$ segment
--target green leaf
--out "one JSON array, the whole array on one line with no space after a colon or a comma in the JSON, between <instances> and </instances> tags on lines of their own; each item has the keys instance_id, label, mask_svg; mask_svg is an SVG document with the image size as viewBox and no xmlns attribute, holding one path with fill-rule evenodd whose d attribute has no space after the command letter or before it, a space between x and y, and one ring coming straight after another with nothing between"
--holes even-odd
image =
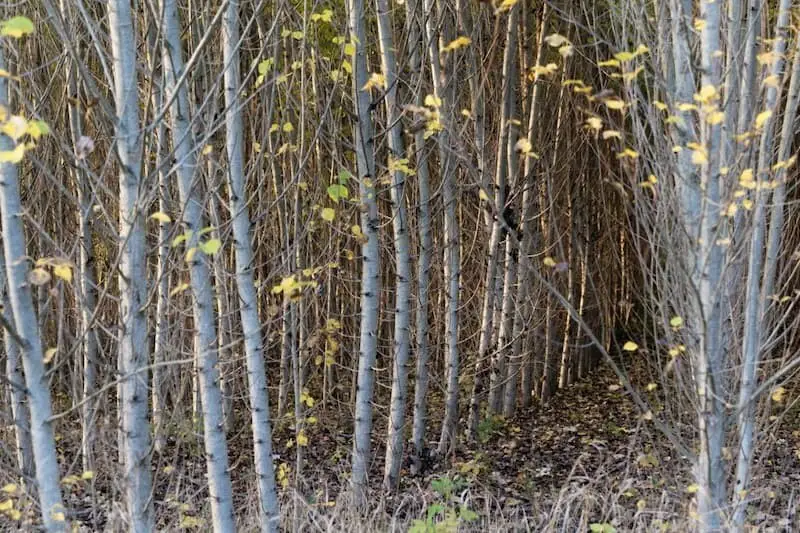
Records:
<instances>
[{"instance_id":1,"label":"green leaf","mask_svg":"<svg viewBox=\"0 0 800 533\"><path fill-rule=\"evenodd\" d=\"M218 239L210 239L200 244L201 251L207 255L213 255L218 252L221 246L221 241Z\"/></svg>"},{"instance_id":2,"label":"green leaf","mask_svg":"<svg viewBox=\"0 0 800 533\"><path fill-rule=\"evenodd\" d=\"M339 184L343 185L347 185L349 181L349 180L352 176L350 172L344 169L341 169L338 175L338 180Z\"/></svg>"},{"instance_id":3,"label":"green leaf","mask_svg":"<svg viewBox=\"0 0 800 533\"><path fill-rule=\"evenodd\" d=\"M335 202L337 202L341 199L347 199L349 196L349 192L346 186L341 184L333 184L327 187L327 192L330 198Z\"/></svg>"},{"instance_id":4,"label":"green leaf","mask_svg":"<svg viewBox=\"0 0 800 533\"><path fill-rule=\"evenodd\" d=\"M34 27L33 23L29 18L22 16L16 16L1 23L0 24L0 35L5 36L9 36L15 38L19 38L23 36L34 32Z\"/></svg>"}]
</instances>

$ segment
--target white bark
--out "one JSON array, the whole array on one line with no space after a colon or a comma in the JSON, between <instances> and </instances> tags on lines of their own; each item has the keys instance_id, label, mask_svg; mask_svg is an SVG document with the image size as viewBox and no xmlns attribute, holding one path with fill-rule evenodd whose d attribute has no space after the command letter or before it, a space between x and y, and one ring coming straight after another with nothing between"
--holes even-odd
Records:
<instances>
[{"instance_id":1,"label":"white bark","mask_svg":"<svg viewBox=\"0 0 800 533\"><path fill-rule=\"evenodd\" d=\"M20 347L12 337L12 333L4 329L3 342L6 359L5 376L8 382L9 394L11 402L11 413L14 425L17 457L18 466L24 477L26 482L34 481L35 472L33 450L30 428L30 415L22 365ZM7 281L5 261L5 255L0 245L0 298L2 298L3 316L7 323L14 326L14 322Z\"/></svg>"},{"instance_id":2,"label":"white bark","mask_svg":"<svg viewBox=\"0 0 800 533\"><path fill-rule=\"evenodd\" d=\"M196 148L190 126L188 90L185 84L176 86L184 71L180 26L176 0L163 0L163 62L167 101L171 102L170 112L175 170L183 213L182 227L189 235L186 244L194 311L194 324L196 336L195 355L197 362L208 479L213 529L218 532L234 531L235 527L230 474L228 470L228 452L224 429L223 402L220 383L215 308L208 262L209 258L197 248L201 244L199 234L205 225L203 210L204 203L200 181L196 179Z\"/></svg>"},{"instance_id":3,"label":"white bark","mask_svg":"<svg viewBox=\"0 0 800 533\"><path fill-rule=\"evenodd\" d=\"M737 458L736 481L736 493L739 498L734 514L734 525L739 529L744 527L746 508L746 496L750 483L750 468L755 448L755 410L753 393L757 384L757 371L761 356L761 346L764 338L763 321L765 301L761 292L762 271L766 230L768 188L760 189L758 185L767 183L770 178L773 149L773 131L778 109L779 87L769 85L766 90L764 110L772 112L764 123L760 141L758 161L755 171L756 183L753 220L745 292L744 333L742 348L743 363L738 406L739 411L738 426L740 441ZM789 27L791 0L781 0L778 14L773 51L775 57L770 69L770 75L782 80L785 61L784 56Z\"/></svg>"},{"instance_id":4,"label":"white bark","mask_svg":"<svg viewBox=\"0 0 800 533\"><path fill-rule=\"evenodd\" d=\"M112 46L114 88L117 122L117 138L116 145L118 158L120 202L119 207L120 260L119 266L120 318L119 361L123 378L121 410L124 464L129 517L131 530L137 533L152 530L154 520L151 495L150 450L150 432L148 416L147 325L145 310L147 290L144 219L139 194L141 183L141 144L139 127L136 62L135 53L136 49L132 11L129 0L110 0L108 4L109 30Z\"/></svg>"},{"instance_id":5,"label":"white bark","mask_svg":"<svg viewBox=\"0 0 800 533\"><path fill-rule=\"evenodd\" d=\"M357 115L354 130L360 196L362 205L361 228L365 238L362 248L361 312L359 358L355 407L354 434L351 481L357 507L363 507L366 503L371 444L370 439L373 413L372 406L374 379L374 369L377 352L379 306L380 302L380 267L379 218L376 198L373 126L370 108L370 94L362 89L368 81L364 0L351 0L349 16L350 33L354 39L353 76L353 93Z\"/></svg>"},{"instance_id":6,"label":"white bark","mask_svg":"<svg viewBox=\"0 0 800 533\"><path fill-rule=\"evenodd\" d=\"M459 369L458 334L458 312L460 293L460 234L457 218L457 189L454 159L451 154L451 139L447 127L453 125L453 109L455 105L455 69L452 57L443 66L440 52L439 37L440 24L443 31L447 31L448 26L441 23L441 13L434 17L435 7L434 0L423 0L423 15L426 19L425 34L428 44L428 57L431 67L433 94L442 101L441 114L445 129L437 135L439 156L440 174L442 181L442 198L444 209L444 268L446 317L445 322L445 352L447 389L445 400L445 412L437 451L441 455L450 450L455 443L455 432L458 419ZM452 37L451 32L444 34L445 39Z\"/></svg>"},{"instance_id":7,"label":"white bark","mask_svg":"<svg viewBox=\"0 0 800 533\"><path fill-rule=\"evenodd\" d=\"M272 457L272 434L261 325L258 313L258 303L253 271L254 255L251 240L251 224L246 199L243 152L244 140L240 98L238 2L230 2L224 21L223 44L225 72L226 124L227 131L226 142L229 165L228 180L231 215L235 245L236 275L248 378L249 397L252 414L251 423L253 432L255 468L258 481L261 528L265 532L278 532L280 524L280 511L277 497L274 468Z\"/></svg>"},{"instance_id":8,"label":"white bark","mask_svg":"<svg viewBox=\"0 0 800 533\"><path fill-rule=\"evenodd\" d=\"M391 194L396 277L395 286L393 378L390 402L390 409L384 478L384 486L391 490L396 489L399 479L403 448L406 403L408 384L408 362L410 351L410 318L411 272L410 249L405 193L406 176L403 171L389 168L392 176ZM398 98L398 74L388 0L376 0L379 39L382 62L382 70L386 83L386 90L383 96L386 107L390 163L405 158L405 150Z\"/></svg>"}]
</instances>

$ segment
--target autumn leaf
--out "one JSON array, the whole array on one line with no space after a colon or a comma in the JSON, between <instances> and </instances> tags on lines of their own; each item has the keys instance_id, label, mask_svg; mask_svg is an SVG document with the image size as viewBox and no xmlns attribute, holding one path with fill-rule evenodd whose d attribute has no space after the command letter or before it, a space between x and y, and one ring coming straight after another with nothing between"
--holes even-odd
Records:
<instances>
[{"instance_id":1,"label":"autumn leaf","mask_svg":"<svg viewBox=\"0 0 800 533\"><path fill-rule=\"evenodd\" d=\"M324 220L328 222L332 222L335 218L336 214L335 210L331 208L325 208L321 210L321 218Z\"/></svg>"},{"instance_id":2,"label":"autumn leaf","mask_svg":"<svg viewBox=\"0 0 800 533\"><path fill-rule=\"evenodd\" d=\"M0 23L0 35L16 38L20 38L34 32L34 27L33 23L29 18L22 16L16 16Z\"/></svg>"},{"instance_id":3,"label":"autumn leaf","mask_svg":"<svg viewBox=\"0 0 800 533\"><path fill-rule=\"evenodd\" d=\"M622 348L624 351L631 352L638 350L639 346L635 342L631 341L626 341L628 342L625 342Z\"/></svg>"}]
</instances>

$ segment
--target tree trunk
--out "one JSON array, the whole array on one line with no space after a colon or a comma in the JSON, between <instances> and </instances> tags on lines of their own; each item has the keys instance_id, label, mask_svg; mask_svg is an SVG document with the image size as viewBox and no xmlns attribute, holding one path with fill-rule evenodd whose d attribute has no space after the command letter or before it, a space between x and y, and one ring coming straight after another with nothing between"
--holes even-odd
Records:
<instances>
[{"instance_id":1,"label":"tree trunk","mask_svg":"<svg viewBox=\"0 0 800 533\"><path fill-rule=\"evenodd\" d=\"M141 178L141 150L138 94L136 66L134 24L130 2L126 0L109 0L108 5L109 31L111 37L114 79L114 94L117 118L117 150L119 169L119 229L121 245L119 271L120 309L120 327L119 356L122 394L121 409L125 481L131 530L137 533L153 530L154 521L151 492L150 453L150 429L148 417L148 385L147 320L145 312L147 295L144 216L140 202Z\"/></svg>"},{"instance_id":2,"label":"tree trunk","mask_svg":"<svg viewBox=\"0 0 800 533\"><path fill-rule=\"evenodd\" d=\"M360 339L355 407L354 436L351 479L356 506L360 508L365 507L368 485L368 470L370 459L370 437L373 413L372 406L374 379L374 369L377 352L379 306L380 298L380 265L379 218L375 184L374 140L370 93L362 89L368 80L364 0L350 0L349 26L353 41L354 54L352 58L353 72L353 95L356 108L357 119L354 125L354 134L360 195L363 206L361 217L361 231L364 237L362 245L362 269Z\"/></svg>"},{"instance_id":3,"label":"tree trunk","mask_svg":"<svg viewBox=\"0 0 800 533\"><path fill-rule=\"evenodd\" d=\"M405 411L408 385L408 362L410 350L410 320L411 272L410 249L405 194L406 174L402 161L405 157L405 150L398 98L398 74L388 0L376 0L376 7L383 73L386 81L386 91L383 96L386 107L389 153L388 169L392 176L391 195L396 277L395 287L393 380L392 384L384 479L384 486L390 490L396 490L399 479L404 440Z\"/></svg>"},{"instance_id":4,"label":"tree trunk","mask_svg":"<svg viewBox=\"0 0 800 533\"><path fill-rule=\"evenodd\" d=\"M223 402L220 383L215 307L209 265L210 258L203 248L205 243L201 241L201 232L205 227L203 188L196 172L196 148L191 129L188 90L185 84L176 85L184 71L180 24L175 0L163 0L163 61L167 100L171 102L170 112L175 170L183 213L182 225L186 236L186 261L189 265L196 337L195 356L197 360L200 396L213 529L218 532L235 530L230 473L228 469L228 452L224 429Z\"/></svg>"}]
</instances>

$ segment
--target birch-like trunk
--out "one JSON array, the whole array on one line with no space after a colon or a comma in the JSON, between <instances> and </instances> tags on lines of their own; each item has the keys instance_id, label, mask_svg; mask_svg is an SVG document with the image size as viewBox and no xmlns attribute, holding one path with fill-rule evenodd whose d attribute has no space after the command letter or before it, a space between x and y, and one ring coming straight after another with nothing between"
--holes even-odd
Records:
<instances>
[{"instance_id":1,"label":"birch-like trunk","mask_svg":"<svg viewBox=\"0 0 800 533\"><path fill-rule=\"evenodd\" d=\"M151 493L150 451L150 429L148 417L148 386L147 319L145 311L147 296L144 214L140 203L142 147L140 137L139 108L135 50L136 46L132 9L129 0L109 0L108 5L109 33L111 38L117 126L116 144L119 168L119 232L121 245L119 266L120 316L119 362L121 378L121 420L125 477L129 517L131 530L137 533L153 530L154 520Z\"/></svg>"},{"instance_id":2,"label":"birch-like trunk","mask_svg":"<svg viewBox=\"0 0 800 533\"><path fill-rule=\"evenodd\" d=\"M5 377L8 383L9 395L11 402L11 413L14 425L17 460L17 464L25 479L26 483L34 480L35 472L33 450L30 427L30 414L22 365L20 347L12 337L11 332L4 329L3 342L6 359ZM2 300L2 313L7 323L13 326L14 322L10 297L10 288L7 282L5 255L1 246L0 248L0 296Z\"/></svg>"},{"instance_id":3,"label":"birch-like trunk","mask_svg":"<svg viewBox=\"0 0 800 533\"><path fill-rule=\"evenodd\" d=\"M460 293L460 234L457 218L457 201L458 195L455 164L452 154L450 133L446 128L454 126L453 113L456 92L454 62L452 56L443 64L439 46L440 26L445 40L452 38L452 27L443 23L441 10L436 16L434 0L423 0L423 15L425 19L425 34L428 44L428 58L430 62L434 97L442 101L440 110L445 129L437 135L444 216L444 252L445 314L445 358L447 387L445 399L445 412L437 452L442 456L455 445L455 435L458 418L459 370L458 333L458 313Z\"/></svg>"},{"instance_id":4,"label":"birch-like trunk","mask_svg":"<svg viewBox=\"0 0 800 533\"><path fill-rule=\"evenodd\" d=\"M744 525L747 504L746 497L750 483L750 468L755 448L755 426L756 410L753 395L757 382L757 372L761 357L761 348L764 337L763 320L766 294L761 293L762 271L766 231L768 190L766 185L770 180L773 150L773 131L778 109L780 87L776 84L767 85L763 110L771 113L763 124L758 153L758 162L754 172L756 183L753 213L753 227L750 242L745 290L744 333L742 344L743 362L738 405L739 414L738 423L740 442L737 455L736 486L737 504L734 511L734 526L741 531ZM781 0L777 19L773 52L774 59L768 76L776 80L782 80L785 62L784 56L789 28L791 0ZM778 226L775 231L782 231Z\"/></svg>"},{"instance_id":5,"label":"birch-like trunk","mask_svg":"<svg viewBox=\"0 0 800 533\"><path fill-rule=\"evenodd\" d=\"M56 448L51 418L52 413L48 378L45 371L42 348L31 288L31 284L28 280L29 266L22 221L23 211L21 203L17 164L3 162L0 166L0 219L2 223L3 241L8 294L18 341L22 341L20 347L30 414L30 429L39 498L43 525L48 532L66 531L60 487L60 478ZM4 77L0 79L0 106L8 110L8 78ZM0 134L0 152L10 152L16 147L14 141L4 134ZM0 48L0 69L6 70L4 51Z\"/></svg>"},{"instance_id":6,"label":"birch-like trunk","mask_svg":"<svg viewBox=\"0 0 800 533\"><path fill-rule=\"evenodd\" d=\"M390 490L396 489L399 479L403 451L405 412L408 384L408 362L410 350L410 317L411 273L410 248L405 194L406 174L399 161L405 158L405 150L398 98L398 75L394 47L394 40L388 0L376 0L376 7L382 68L386 83L386 90L383 97L385 103L388 128L389 162L388 166L392 179L390 193L391 197L396 276L395 285L393 382L392 383L384 478L384 486Z\"/></svg>"},{"instance_id":7,"label":"birch-like trunk","mask_svg":"<svg viewBox=\"0 0 800 533\"><path fill-rule=\"evenodd\" d=\"M197 364L208 479L213 529L218 532L233 531L235 527L230 474L228 470L228 451L224 428L223 403L220 383L215 309L209 265L210 258L202 252L200 232L205 226L203 188L196 175L196 147L191 129L188 90L186 84L176 85L184 71L180 24L176 0L163 0L161 5L163 14L163 63L167 101L171 102L170 109L173 149L180 200L183 207L182 226L187 237L185 259L189 265L196 339L195 354Z\"/></svg>"},{"instance_id":8,"label":"birch-like trunk","mask_svg":"<svg viewBox=\"0 0 800 533\"><path fill-rule=\"evenodd\" d=\"M354 436L351 482L357 507L362 508L366 505L371 444L370 439L373 414L372 404L374 380L374 369L377 352L379 306L380 298L380 265L379 218L375 184L374 131L371 114L371 100L369 92L363 89L369 79L367 60L364 0L350 0L349 25L355 51L352 58L353 72L353 95L356 108L356 121L353 126L362 212L361 217L361 230L364 236L362 255L361 310L359 356L355 405Z\"/></svg>"},{"instance_id":9,"label":"birch-like trunk","mask_svg":"<svg viewBox=\"0 0 800 533\"><path fill-rule=\"evenodd\" d=\"M278 532L280 524L280 511L277 497L274 467L272 457L272 435L261 323L258 313L258 299L254 279L254 255L251 240L251 225L247 202L243 152L244 136L240 96L238 1L232 1L223 20L223 52L225 65L226 143L228 158L228 183L235 250L236 277L243 334L254 445L254 461L258 482L261 529L265 532Z\"/></svg>"}]
</instances>

